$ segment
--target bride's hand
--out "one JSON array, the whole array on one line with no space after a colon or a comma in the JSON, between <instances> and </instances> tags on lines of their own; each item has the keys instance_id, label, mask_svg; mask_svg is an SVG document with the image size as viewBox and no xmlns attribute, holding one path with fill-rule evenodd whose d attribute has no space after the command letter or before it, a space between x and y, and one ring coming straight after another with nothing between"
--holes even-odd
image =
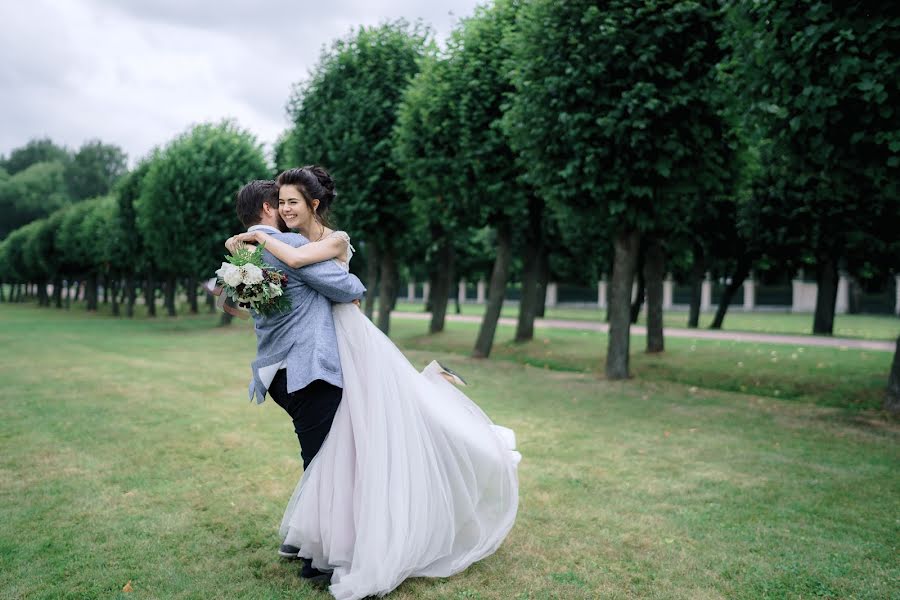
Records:
<instances>
[{"instance_id":1,"label":"bride's hand","mask_svg":"<svg viewBox=\"0 0 900 600\"><path fill-rule=\"evenodd\" d=\"M251 244L256 242L257 238L255 232L245 232L231 237L226 240L225 245L228 250L231 254L234 254L238 248L245 247L252 250L256 247Z\"/></svg>"}]
</instances>

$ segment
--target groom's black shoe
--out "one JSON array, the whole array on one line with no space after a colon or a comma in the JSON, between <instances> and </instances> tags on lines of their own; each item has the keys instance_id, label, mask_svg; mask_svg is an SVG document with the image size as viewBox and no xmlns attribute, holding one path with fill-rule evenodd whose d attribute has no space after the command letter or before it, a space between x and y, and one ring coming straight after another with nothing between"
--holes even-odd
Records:
<instances>
[{"instance_id":1,"label":"groom's black shoe","mask_svg":"<svg viewBox=\"0 0 900 600\"><path fill-rule=\"evenodd\" d=\"M290 560L295 560L299 558L298 555L300 549L291 545L286 544L282 544L279 549L278 553L280 557Z\"/></svg>"},{"instance_id":2,"label":"groom's black shoe","mask_svg":"<svg viewBox=\"0 0 900 600\"><path fill-rule=\"evenodd\" d=\"M300 572L300 577L304 579L315 586L325 588L330 582L332 573L330 572L321 571L312 567L310 559L303 558L303 566Z\"/></svg>"}]
</instances>

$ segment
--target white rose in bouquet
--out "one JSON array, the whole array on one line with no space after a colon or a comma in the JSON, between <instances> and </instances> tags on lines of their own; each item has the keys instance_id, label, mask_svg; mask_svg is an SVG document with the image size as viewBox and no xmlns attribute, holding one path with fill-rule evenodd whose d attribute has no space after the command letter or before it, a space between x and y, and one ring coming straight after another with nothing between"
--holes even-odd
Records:
<instances>
[{"instance_id":1,"label":"white rose in bouquet","mask_svg":"<svg viewBox=\"0 0 900 600\"><path fill-rule=\"evenodd\" d=\"M290 299L281 287L286 281L286 277L277 269L265 263L261 245L252 251L246 248L239 248L227 262L223 262L216 272L218 279L222 284L221 292L242 308L248 308L265 316L288 312L291 307Z\"/></svg>"},{"instance_id":2,"label":"white rose in bouquet","mask_svg":"<svg viewBox=\"0 0 900 600\"><path fill-rule=\"evenodd\" d=\"M242 274L242 280L245 285L254 285L262 282L264 277L262 269L255 265L251 264L247 264L240 267Z\"/></svg>"},{"instance_id":3,"label":"white rose in bouquet","mask_svg":"<svg viewBox=\"0 0 900 600\"><path fill-rule=\"evenodd\" d=\"M216 271L216 275L223 280L225 284L234 287L238 285L242 282L242 275L239 267L227 262L223 262L220 268Z\"/></svg>"}]
</instances>

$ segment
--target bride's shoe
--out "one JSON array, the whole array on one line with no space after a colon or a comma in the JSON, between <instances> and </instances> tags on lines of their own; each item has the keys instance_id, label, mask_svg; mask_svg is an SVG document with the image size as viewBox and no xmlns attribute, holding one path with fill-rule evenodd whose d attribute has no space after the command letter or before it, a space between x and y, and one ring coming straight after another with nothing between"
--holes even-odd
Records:
<instances>
[{"instance_id":1,"label":"bride's shoe","mask_svg":"<svg viewBox=\"0 0 900 600\"><path fill-rule=\"evenodd\" d=\"M466 381L459 374L438 362L436 361L440 369L439 374L445 378L449 382L461 387L467 386Z\"/></svg>"}]
</instances>

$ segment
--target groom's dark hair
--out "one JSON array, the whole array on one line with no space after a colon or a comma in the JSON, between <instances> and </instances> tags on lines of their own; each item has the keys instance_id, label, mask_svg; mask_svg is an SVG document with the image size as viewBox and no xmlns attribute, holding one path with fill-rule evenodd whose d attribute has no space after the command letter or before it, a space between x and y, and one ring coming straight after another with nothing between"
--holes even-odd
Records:
<instances>
[{"instance_id":1,"label":"groom's dark hair","mask_svg":"<svg viewBox=\"0 0 900 600\"><path fill-rule=\"evenodd\" d=\"M274 180L254 180L243 186L238 192L236 198L236 213L245 228L259 224L261 220L260 216L265 202L277 210L279 201L278 186Z\"/></svg>"}]
</instances>

